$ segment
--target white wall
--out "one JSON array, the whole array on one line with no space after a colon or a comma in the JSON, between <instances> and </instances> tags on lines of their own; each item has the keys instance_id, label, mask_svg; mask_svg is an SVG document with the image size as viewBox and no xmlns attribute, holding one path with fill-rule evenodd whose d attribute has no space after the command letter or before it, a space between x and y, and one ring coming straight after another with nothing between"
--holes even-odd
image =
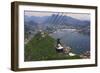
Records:
<instances>
[{"instance_id":1,"label":"white wall","mask_svg":"<svg viewBox=\"0 0 100 73\"><path fill-rule=\"evenodd\" d=\"M11 15L10 8L11 8L10 3L15 0L0 0L0 73L14 73L14 72L10 70L10 61L11 57L10 56L11 52L11 48L10 44L11 46L11 41L10 36L11 38L10 34L11 36L11 21L10 23L11 19ZM55 3L70 4L84 5L88 5L99 6L99 10L100 8L100 5L99 4L100 0L20 0L23 1L27 1L40 2L51 3ZM41 72L45 73L49 72L47 73L52 73L50 72L55 73L55 72L58 73L62 73L60 72L65 73L88 73L86 72L91 73L99 73L100 71L100 66L97 67L93 67L83 68L64 69L49 70L45 70L35 71L33 72L36 73L41 73ZM24 73L34 73L32 72L34 71L27 71ZM99 27L97 28L100 28L100 24L99 26L100 21L99 23L98 21L98 25ZM98 37L100 37L100 33L98 33ZM98 20L100 17L99 18L100 14L98 14ZM99 41L100 44L100 38L98 39ZM98 13L100 13L100 10L99 11ZM100 52L100 50L98 50L99 52ZM99 60L100 62L100 57ZM100 53L98 54L100 55ZM98 64L100 65L100 63ZM23 73L25 72L21 72ZM100 29L99 30L100 32ZM99 47L100 49L100 46Z\"/></svg>"}]
</instances>

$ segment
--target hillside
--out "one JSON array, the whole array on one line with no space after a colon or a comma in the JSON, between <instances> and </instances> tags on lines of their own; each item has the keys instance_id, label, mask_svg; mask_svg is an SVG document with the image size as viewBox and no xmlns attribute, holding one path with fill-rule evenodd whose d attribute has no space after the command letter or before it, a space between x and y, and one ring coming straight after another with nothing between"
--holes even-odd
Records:
<instances>
[{"instance_id":1,"label":"hillside","mask_svg":"<svg viewBox=\"0 0 100 73\"><path fill-rule=\"evenodd\" d=\"M74 56L72 57L64 55L66 54L61 54L57 53L54 46L55 46L55 41L56 43L55 39L54 39L51 37L46 33L44 33L45 35L45 37L42 37L42 35L40 32L38 33L26 44L25 45L25 54L24 52L25 56L25 59L23 60L28 61L34 61L45 60L49 60L64 59L77 59L81 58L78 56Z\"/></svg>"}]
</instances>

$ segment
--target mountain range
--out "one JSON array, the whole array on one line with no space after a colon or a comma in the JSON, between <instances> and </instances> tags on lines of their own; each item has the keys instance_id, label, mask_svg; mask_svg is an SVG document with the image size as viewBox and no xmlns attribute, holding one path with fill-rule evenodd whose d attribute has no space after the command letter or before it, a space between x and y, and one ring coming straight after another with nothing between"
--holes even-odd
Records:
<instances>
[{"instance_id":1,"label":"mountain range","mask_svg":"<svg viewBox=\"0 0 100 73\"><path fill-rule=\"evenodd\" d=\"M82 20L81 18L81 20L73 18L69 16L60 15L54 14L50 15L52 16L45 16L41 17L37 16L26 16L26 14L24 19L26 23L27 22L33 21L33 23L34 25L34 22L40 24L45 24L49 25L47 24L54 25L59 25L57 24L61 25L65 25L76 26L83 26L87 25L85 26L90 25L90 21L88 20Z\"/></svg>"},{"instance_id":2,"label":"mountain range","mask_svg":"<svg viewBox=\"0 0 100 73\"><path fill-rule=\"evenodd\" d=\"M45 29L48 25L49 29L51 27L57 27L55 28L59 27L66 26L64 27L70 26L77 29L81 29L89 27L90 27L90 21L89 20L85 20L79 19L81 20L74 18L73 18L69 16L54 14L50 15L52 16L41 16L43 17L35 16L30 16L24 15L24 23L25 29L26 31L30 31L31 29L31 31L36 30L38 30L39 27L41 27L41 29ZM89 28L88 29L84 29L87 30L91 28Z\"/></svg>"}]
</instances>

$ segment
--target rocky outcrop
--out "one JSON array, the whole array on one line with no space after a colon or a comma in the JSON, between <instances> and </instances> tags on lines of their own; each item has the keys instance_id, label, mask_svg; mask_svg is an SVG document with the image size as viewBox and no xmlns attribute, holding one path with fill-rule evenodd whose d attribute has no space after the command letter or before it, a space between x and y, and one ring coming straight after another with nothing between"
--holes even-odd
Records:
<instances>
[{"instance_id":1,"label":"rocky outcrop","mask_svg":"<svg viewBox=\"0 0 100 73\"><path fill-rule=\"evenodd\" d=\"M66 47L63 49L63 53L69 56L75 56L76 54L72 52L72 47L71 49L68 45L68 47Z\"/></svg>"},{"instance_id":2,"label":"rocky outcrop","mask_svg":"<svg viewBox=\"0 0 100 73\"><path fill-rule=\"evenodd\" d=\"M84 52L84 53L80 55L81 58L86 59L90 58L90 51L88 51Z\"/></svg>"},{"instance_id":3,"label":"rocky outcrop","mask_svg":"<svg viewBox=\"0 0 100 73\"><path fill-rule=\"evenodd\" d=\"M69 54L70 51L71 53L71 48L69 47L65 47L63 50L64 55L65 54Z\"/></svg>"}]
</instances>

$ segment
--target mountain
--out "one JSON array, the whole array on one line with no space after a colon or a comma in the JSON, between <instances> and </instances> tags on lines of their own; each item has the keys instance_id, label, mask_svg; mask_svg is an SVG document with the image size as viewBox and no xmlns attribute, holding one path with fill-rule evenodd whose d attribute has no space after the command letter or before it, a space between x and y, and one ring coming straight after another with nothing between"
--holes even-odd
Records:
<instances>
[{"instance_id":1,"label":"mountain","mask_svg":"<svg viewBox=\"0 0 100 73\"><path fill-rule=\"evenodd\" d=\"M47 60L49 57L49 59L52 58L53 53L54 54L56 54L56 52L54 48L54 45L55 41L52 37L48 36L45 32L46 36L44 37L42 37L41 33L37 33L25 46L25 61L29 61L42 60Z\"/></svg>"},{"instance_id":2,"label":"mountain","mask_svg":"<svg viewBox=\"0 0 100 73\"><path fill-rule=\"evenodd\" d=\"M62 54L57 53L55 47L56 40L50 36L46 33L44 33L45 35L45 37L42 37L42 35L40 32L38 33L26 44L25 45L25 50L24 57L25 55L24 60L25 61L36 61L51 60L57 60L72 59L80 59L80 57L78 55L74 56L67 56L67 55L62 53Z\"/></svg>"},{"instance_id":3,"label":"mountain","mask_svg":"<svg viewBox=\"0 0 100 73\"><path fill-rule=\"evenodd\" d=\"M66 25L75 27L82 26L89 26L90 25L90 21L88 20L81 20L73 18L69 16L61 15L55 14L50 15L52 16L41 16L43 17L35 16L29 16L25 15L24 18L24 19L26 22L35 21L37 23L41 24L42 25L46 25L48 26L51 25L49 26L53 25L51 26L62 25Z\"/></svg>"},{"instance_id":4,"label":"mountain","mask_svg":"<svg viewBox=\"0 0 100 73\"><path fill-rule=\"evenodd\" d=\"M24 21L24 33L25 39L27 39L31 37L31 36L35 34L35 33L38 29L38 23L34 22L36 21L30 20L32 21Z\"/></svg>"},{"instance_id":5,"label":"mountain","mask_svg":"<svg viewBox=\"0 0 100 73\"><path fill-rule=\"evenodd\" d=\"M37 29L38 27L38 23L37 23L34 21L24 21L24 25L25 31Z\"/></svg>"},{"instance_id":6,"label":"mountain","mask_svg":"<svg viewBox=\"0 0 100 73\"><path fill-rule=\"evenodd\" d=\"M24 20L29 22L30 21L34 21L38 23L42 23L47 19L48 19L49 16L45 16L41 17L37 16L29 16L25 15L24 18Z\"/></svg>"},{"instance_id":7,"label":"mountain","mask_svg":"<svg viewBox=\"0 0 100 73\"><path fill-rule=\"evenodd\" d=\"M25 31L35 31L39 30L40 27L42 31L43 30L47 30L48 32L52 32L56 30L57 29L64 29L73 28L81 30L79 29L85 29L86 33L87 31L88 33L90 28L86 28L90 26L90 21L88 20L82 20L81 18L81 20L73 18L70 16L61 15L57 14L53 14L50 16L41 16L43 17L37 16L29 16L25 15L24 18ZM83 30L82 31L83 33Z\"/></svg>"},{"instance_id":8,"label":"mountain","mask_svg":"<svg viewBox=\"0 0 100 73\"><path fill-rule=\"evenodd\" d=\"M48 21L48 19L47 19L44 24L50 24L55 26L56 25L62 25L75 26L85 26L90 25L90 21L86 20L81 20L73 18L69 16L60 15L54 14L50 16Z\"/></svg>"}]
</instances>

